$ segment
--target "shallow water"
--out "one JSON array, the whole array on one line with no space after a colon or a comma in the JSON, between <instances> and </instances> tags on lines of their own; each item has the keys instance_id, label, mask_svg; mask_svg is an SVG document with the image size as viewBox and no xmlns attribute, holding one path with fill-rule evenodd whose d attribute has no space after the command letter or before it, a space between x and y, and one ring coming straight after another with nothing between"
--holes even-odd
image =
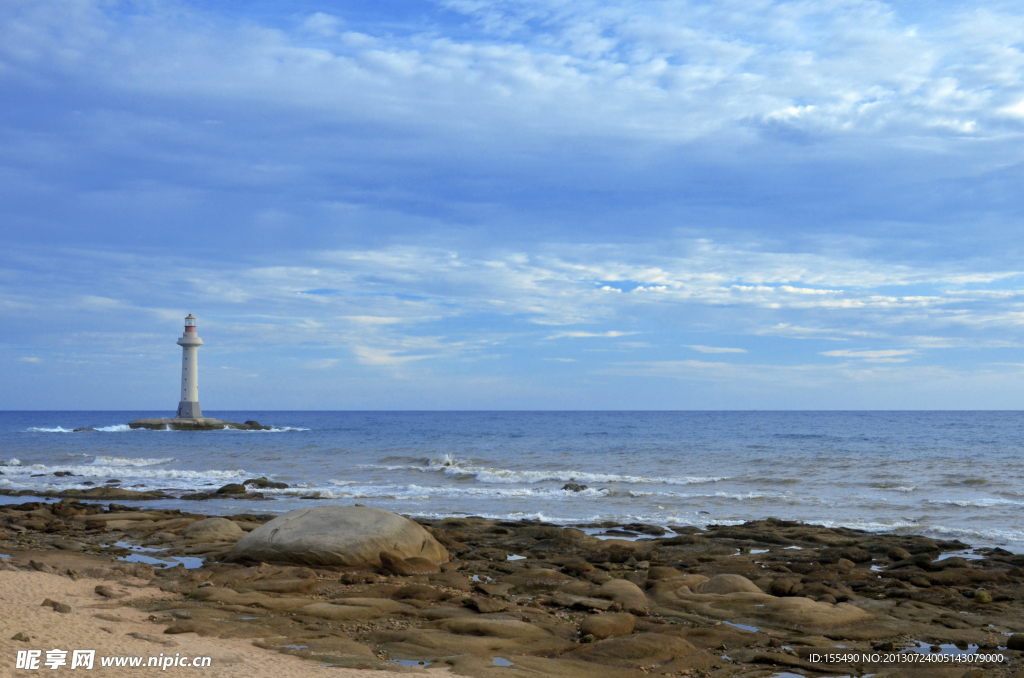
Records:
<instances>
[{"instance_id":1,"label":"shallow water","mask_svg":"<svg viewBox=\"0 0 1024 678\"><path fill-rule=\"evenodd\" d=\"M322 503L359 503L422 516L477 515L506 518L538 518L565 524L610 520L675 525L730 524L769 516L871 530L920 533L1024 553L1024 468L1024 414L1012 412L654 412L481 413L449 412L395 413L359 412L209 412L209 416L238 420L253 419L282 428L271 432L241 431L186 432L129 430L125 424L135 418L165 416L167 412L6 412L0 416L0 487L57 489L102 485L115 478L124 489L207 490L260 475L292 485L290 489L264 491L273 501L218 500L211 502L160 501L152 504L210 513L275 512ZM582 493L561 490L568 481L589 486ZM98 430L72 434L71 429L89 426ZM53 477L55 471L68 471L75 476Z\"/></svg>"}]
</instances>

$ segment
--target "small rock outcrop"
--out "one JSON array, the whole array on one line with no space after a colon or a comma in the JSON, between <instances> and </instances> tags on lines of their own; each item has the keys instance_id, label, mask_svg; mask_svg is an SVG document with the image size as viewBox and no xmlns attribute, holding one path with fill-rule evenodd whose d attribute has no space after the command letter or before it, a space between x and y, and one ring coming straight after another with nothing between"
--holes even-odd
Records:
<instances>
[{"instance_id":1,"label":"small rock outcrop","mask_svg":"<svg viewBox=\"0 0 1024 678\"><path fill-rule=\"evenodd\" d=\"M270 430L274 427L262 425L255 421L250 420L243 423L219 420L213 418L191 419L167 418L149 418L131 421L128 425L132 429L169 430L185 430L189 431L235 429L240 430Z\"/></svg>"},{"instance_id":2,"label":"small rock outcrop","mask_svg":"<svg viewBox=\"0 0 1024 678\"><path fill-rule=\"evenodd\" d=\"M364 507L322 506L291 511L261 526L240 539L229 555L229 560L297 564L314 566L381 567L381 552L391 557L424 559L434 563L447 562L448 551L420 525L404 517L380 509Z\"/></svg>"}]
</instances>

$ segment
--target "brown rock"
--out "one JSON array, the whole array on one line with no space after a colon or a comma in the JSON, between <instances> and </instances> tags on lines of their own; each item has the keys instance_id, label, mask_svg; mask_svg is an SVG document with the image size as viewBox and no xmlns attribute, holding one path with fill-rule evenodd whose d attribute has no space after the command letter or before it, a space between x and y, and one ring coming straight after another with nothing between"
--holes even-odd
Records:
<instances>
[{"instance_id":1,"label":"brown rock","mask_svg":"<svg viewBox=\"0 0 1024 678\"><path fill-rule=\"evenodd\" d=\"M637 667L663 663L697 652L697 648L684 639L664 634L641 633L612 638L583 646L571 653L570 658L622 667Z\"/></svg>"},{"instance_id":2,"label":"brown rock","mask_svg":"<svg viewBox=\"0 0 1024 678\"><path fill-rule=\"evenodd\" d=\"M387 573L402 576L411 576L415 575L436 573L440 570L437 565L426 559L422 558L402 558L395 554L383 551L378 556L381 564L380 569Z\"/></svg>"},{"instance_id":3,"label":"brown rock","mask_svg":"<svg viewBox=\"0 0 1024 678\"><path fill-rule=\"evenodd\" d=\"M120 598L127 597L127 593L121 593L109 586L105 585L97 585L94 590L100 596L108 598Z\"/></svg>"},{"instance_id":4,"label":"brown rock","mask_svg":"<svg viewBox=\"0 0 1024 678\"><path fill-rule=\"evenodd\" d=\"M803 589L802 583L784 578L778 578L773 580L769 588L769 594L780 597L800 595Z\"/></svg>"},{"instance_id":5,"label":"brown rock","mask_svg":"<svg viewBox=\"0 0 1024 678\"><path fill-rule=\"evenodd\" d=\"M580 622L580 631L581 636L591 635L600 640L632 634L635 624L635 616L628 613L591 614Z\"/></svg>"},{"instance_id":6,"label":"brown rock","mask_svg":"<svg viewBox=\"0 0 1024 678\"><path fill-rule=\"evenodd\" d=\"M595 593L596 597L608 599L620 604L623 609L634 614L646 615L648 604L647 597L641 589L629 581L618 579L613 579L598 587Z\"/></svg>"},{"instance_id":7,"label":"brown rock","mask_svg":"<svg viewBox=\"0 0 1024 678\"><path fill-rule=\"evenodd\" d=\"M61 613L69 613L73 610L70 606L64 603L59 602L46 598L40 606L46 606L50 607L55 611Z\"/></svg>"},{"instance_id":8,"label":"brown rock","mask_svg":"<svg viewBox=\"0 0 1024 678\"><path fill-rule=\"evenodd\" d=\"M740 575L732 574L720 574L703 583L698 585L694 590L695 593L704 594L725 594L745 592L754 593L763 593L760 589L749 579Z\"/></svg>"}]
</instances>

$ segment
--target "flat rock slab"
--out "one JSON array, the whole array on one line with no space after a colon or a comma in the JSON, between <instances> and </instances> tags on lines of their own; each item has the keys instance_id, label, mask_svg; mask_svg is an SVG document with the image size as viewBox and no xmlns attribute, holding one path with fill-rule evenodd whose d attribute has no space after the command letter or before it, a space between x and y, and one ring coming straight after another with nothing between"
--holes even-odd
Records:
<instances>
[{"instance_id":1,"label":"flat rock slab","mask_svg":"<svg viewBox=\"0 0 1024 678\"><path fill-rule=\"evenodd\" d=\"M219 420L214 418L188 419L170 418L149 418L131 421L128 425L132 429L167 430L182 430L191 431L231 429L244 430L270 430L274 427L261 425L255 422L243 423Z\"/></svg>"},{"instance_id":2,"label":"flat rock slab","mask_svg":"<svg viewBox=\"0 0 1024 678\"><path fill-rule=\"evenodd\" d=\"M401 558L422 558L434 563L447 562L449 553L422 526L402 516L380 509L365 507L320 506L292 511L272 520L242 537L228 556L228 560L296 564L312 566L381 567L381 552Z\"/></svg>"}]
</instances>

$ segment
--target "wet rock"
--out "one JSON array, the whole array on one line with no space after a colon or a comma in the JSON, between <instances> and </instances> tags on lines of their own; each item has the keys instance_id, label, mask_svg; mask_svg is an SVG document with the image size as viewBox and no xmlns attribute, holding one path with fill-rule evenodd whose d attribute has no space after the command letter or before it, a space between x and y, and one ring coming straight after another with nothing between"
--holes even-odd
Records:
<instances>
[{"instance_id":1,"label":"wet rock","mask_svg":"<svg viewBox=\"0 0 1024 678\"><path fill-rule=\"evenodd\" d=\"M561 489L564 491L580 492L588 489L588 485L583 485L573 482L564 485Z\"/></svg>"},{"instance_id":2,"label":"wet rock","mask_svg":"<svg viewBox=\"0 0 1024 678\"><path fill-rule=\"evenodd\" d=\"M975 601L980 604L988 604L994 601L992 597L985 589L978 589L975 594Z\"/></svg>"},{"instance_id":3,"label":"wet rock","mask_svg":"<svg viewBox=\"0 0 1024 678\"><path fill-rule=\"evenodd\" d=\"M215 493L219 495L226 495L245 494L247 491L244 485L236 483L229 483L217 489Z\"/></svg>"},{"instance_id":4,"label":"wet rock","mask_svg":"<svg viewBox=\"0 0 1024 678\"><path fill-rule=\"evenodd\" d=\"M629 635L633 633L636 618L630 613L610 613L589 616L580 622L580 631L581 636L592 635L597 641L615 637Z\"/></svg>"},{"instance_id":5,"label":"wet rock","mask_svg":"<svg viewBox=\"0 0 1024 678\"><path fill-rule=\"evenodd\" d=\"M230 560L238 561L275 562L311 565L376 568L382 565L380 556L382 552L403 559L422 558L433 564L448 561L447 551L421 526L406 518L380 509L361 507L324 506L296 510L274 519L249 533L239 540L229 555Z\"/></svg>"},{"instance_id":6,"label":"wet rock","mask_svg":"<svg viewBox=\"0 0 1024 678\"><path fill-rule=\"evenodd\" d=\"M911 557L911 553L902 547L892 547L887 552L887 557L894 561L900 561L909 559Z\"/></svg>"},{"instance_id":7,"label":"wet rock","mask_svg":"<svg viewBox=\"0 0 1024 678\"><path fill-rule=\"evenodd\" d=\"M265 477L259 477L261 478L247 479L243 481L242 485L246 487L252 485L262 489L286 489L289 487L286 483L270 481Z\"/></svg>"},{"instance_id":8,"label":"wet rock","mask_svg":"<svg viewBox=\"0 0 1024 678\"><path fill-rule=\"evenodd\" d=\"M184 528L181 534L187 539L210 542L223 541L236 541L246 534L235 522L221 517L212 517L195 522Z\"/></svg>"},{"instance_id":9,"label":"wet rock","mask_svg":"<svg viewBox=\"0 0 1024 678\"><path fill-rule=\"evenodd\" d=\"M1007 648L1011 650L1020 651L1024 651L1024 634L1020 633L1016 633L1007 638Z\"/></svg>"},{"instance_id":10,"label":"wet rock","mask_svg":"<svg viewBox=\"0 0 1024 678\"><path fill-rule=\"evenodd\" d=\"M52 474L56 477L72 477L76 475L72 473L67 471L58 471Z\"/></svg>"}]
</instances>

